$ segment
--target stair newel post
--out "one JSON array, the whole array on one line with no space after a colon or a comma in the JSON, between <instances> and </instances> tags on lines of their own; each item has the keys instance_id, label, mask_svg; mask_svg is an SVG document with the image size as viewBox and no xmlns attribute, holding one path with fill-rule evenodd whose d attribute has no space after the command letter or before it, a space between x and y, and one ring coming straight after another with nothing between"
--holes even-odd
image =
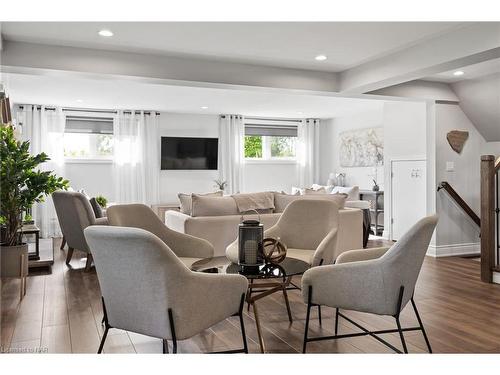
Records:
<instances>
[{"instance_id":1,"label":"stair newel post","mask_svg":"<svg viewBox=\"0 0 500 375\"><path fill-rule=\"evenodd\" d=\"M481 158L481 215L481 281L490 283L494 280L492 271L495 265L495 157L492 155L483 155Z\"/></svg>"}]
</instances>

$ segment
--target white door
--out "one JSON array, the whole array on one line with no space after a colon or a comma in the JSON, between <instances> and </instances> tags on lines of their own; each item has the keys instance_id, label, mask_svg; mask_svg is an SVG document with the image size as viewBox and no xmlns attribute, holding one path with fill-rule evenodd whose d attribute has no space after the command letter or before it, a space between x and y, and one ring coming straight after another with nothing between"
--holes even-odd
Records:
<instances>
[{"instance_id":1,"label":"white door","mask_svg":"<svg viewBox=\"0 0 500 375\"><path fill-rule=\"evenodd\" d=\"M391 204L392 218L391 231L392 239L397 240L413 226L417 221L426 216L426 160L402 160L391 162L392 181L391 186L392 195Z\"/></svg>"}]
</instances>

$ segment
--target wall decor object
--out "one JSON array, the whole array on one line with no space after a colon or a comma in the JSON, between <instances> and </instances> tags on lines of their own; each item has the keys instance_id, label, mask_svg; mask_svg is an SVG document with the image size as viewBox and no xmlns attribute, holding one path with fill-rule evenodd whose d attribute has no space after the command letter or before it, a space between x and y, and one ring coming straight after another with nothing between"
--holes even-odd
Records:
<instances>
[{"instance_id":1,"label":"wall decor object","mask_svg":"<svg viewBox=\"0 0 500 375\"><path fill-rule=\"evenodd\" d=\"M469 132L467 131L453 130L449 132L448 132L446 137L447 137L448 142L453 150L459 154L461 153L466 142L469 136Z\"/></svg>"},{"instance_id":2,"label":"wall decor object","mask_svg":"<svg viewBox=\"0 0 500 375\"><path fill-rule=\"evenodd\" d=\"M370 128L346 131L341 133L340 132L339 157L341 167L371 167L379 165L383 165L383 153L384 149L383 134L383 127L376 127L374 128Z\"/></svg>"}]
</instances>

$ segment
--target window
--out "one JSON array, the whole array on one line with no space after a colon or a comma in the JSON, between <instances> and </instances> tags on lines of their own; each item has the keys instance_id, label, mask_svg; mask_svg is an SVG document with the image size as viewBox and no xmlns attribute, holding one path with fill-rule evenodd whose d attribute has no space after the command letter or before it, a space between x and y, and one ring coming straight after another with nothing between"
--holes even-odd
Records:
<instances>
[{"instance_id":1,"label":"window","mask_svg":"<svg viewBox=\"0 0 500 375\"><path fill-rule=\"evenodd\" d=\"M64 138L64 156L68 159L112 160L113 155L113 118L107 117L97 117L75 116L68 115L66 118L66 124Z\"/></svg>"},{"instance_id":2,"label":"window","mask_svg":"<svg viewBox=\"0 0 500 375\"><path fill-rule=\"evenodd\" d=\"M256 119L249 119L245 125L245 137L244 150L245 158L251 160L295 160L296 155L297 131L297 120L278 120Z\"/></svg>"}]
</instances>

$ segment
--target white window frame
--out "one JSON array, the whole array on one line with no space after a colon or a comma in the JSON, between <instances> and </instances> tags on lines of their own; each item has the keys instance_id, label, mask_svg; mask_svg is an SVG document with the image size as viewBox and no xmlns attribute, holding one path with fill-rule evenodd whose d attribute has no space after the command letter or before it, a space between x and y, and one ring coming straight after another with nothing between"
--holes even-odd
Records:
<instances>
[{"instance_id":1,"label":"white window frame","mask_svg":"<svg viewBox=\"0 0 500 375\"><path fill-rule=\"evenodd\" d=\"M262 157L260 158L245 157L244 160L246 164L297 164L297 155L293 157L271 157L271 151L270 136L265 135L261 135L262 139ZM285 125L290 126L297 126L299 120L295 119L278 119L276 118L272 119L250 118L252 124L257 123L264 125L275 126ZM248 122L246 120L245 125L246 126ZM295 151L297 152L297 148Z\"/></svg>"},{"instance_id":2,"label":"white window frame","mask_svg":"<svg viewBox=\"0 0 500 375\"><path fill-rule=\"evenodd\" d=\"M94 156L90 157L78 157L64 156L65 163L72 164L109 164L113 163L113 155L98 157ZM107 118L114 117L114 114L107 112L79 112L73 112L70 110L67 111L65 121L67 121L67 117L73 115L73 116L95 118ZM81 132L81 133L76 132L73 134L94 134L92 133ZM93 145L93 150L97 149L97 145ZM66 125L65 127L65 134L71 134L70 132L66 133ZM108 134L114 136L114 131L113 134Z\"/></svg>"}]
</instances>

